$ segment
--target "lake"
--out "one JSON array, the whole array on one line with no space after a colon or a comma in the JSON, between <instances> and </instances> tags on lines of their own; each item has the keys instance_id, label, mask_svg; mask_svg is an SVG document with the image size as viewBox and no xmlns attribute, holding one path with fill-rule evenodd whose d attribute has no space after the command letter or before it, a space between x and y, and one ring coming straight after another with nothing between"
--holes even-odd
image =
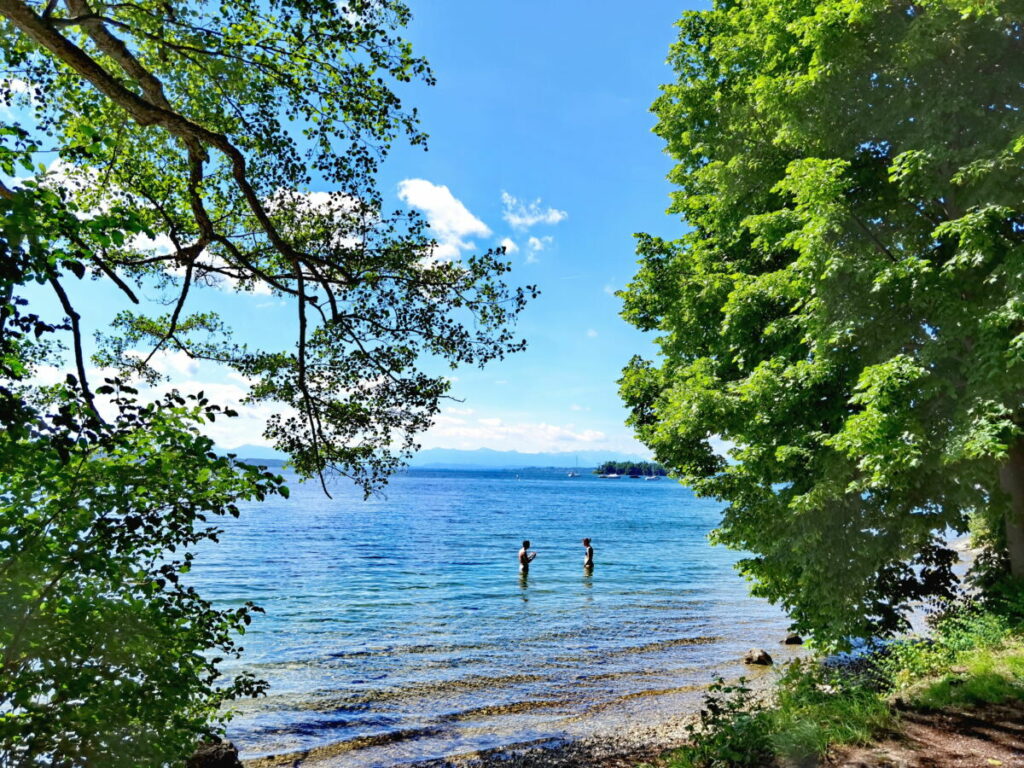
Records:
<instances>
[{"instance_id":1,"label":"lake","mask_svg":"<svg viewBox=\"0 0 1024 768\"><path fill-rule=\"evenodd\" d=\"M251 599L266 609L243 638L244 658L225 667L229 673L245 668L272 683L268 697L238 703L228 734L247 757L312 750L333 766L387 767L411 761L602 733L623 723L647 722L696 707L702 687L718 675L742 674L738 659L753 645L778 655L788 622L779 610L747 595L747 585L732 567L738 554L707 544L707 534L717 523L722 505L699 498L672 480L569 478L565 470L483 471L410 470L393 478L384 497L364 501L354 486L336 485L329 500L316 483L292 484L292 497L246 506L239 520L225 520L221 542L202 551L191 577L205 596L222 608ZM518 572L517 551L526 538L538 554L527 577ZM582 536L592 537L596 564L591 575L583 571Z\"/></svg>"}]
</instances>

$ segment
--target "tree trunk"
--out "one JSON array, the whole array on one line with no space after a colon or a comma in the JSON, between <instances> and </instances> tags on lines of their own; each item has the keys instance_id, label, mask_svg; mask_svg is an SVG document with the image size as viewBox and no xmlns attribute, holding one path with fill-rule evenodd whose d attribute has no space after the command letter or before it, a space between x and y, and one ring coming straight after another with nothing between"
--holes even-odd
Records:
<instances>
[{"instance_id":1,"label":"tree trunk","mask_svg":"<svg viewBox=\"0 0 1024 768\"><path fill-rule=\"evenodd\" d=\"M1011 574L1018 579L1024 579L1024 441L1018 440L1011 448L1006 462L1000 469L1000 482L1002 489L1010 496L1010 506L1005 517L1005 529Z\"/></svg>"}]
</instances>

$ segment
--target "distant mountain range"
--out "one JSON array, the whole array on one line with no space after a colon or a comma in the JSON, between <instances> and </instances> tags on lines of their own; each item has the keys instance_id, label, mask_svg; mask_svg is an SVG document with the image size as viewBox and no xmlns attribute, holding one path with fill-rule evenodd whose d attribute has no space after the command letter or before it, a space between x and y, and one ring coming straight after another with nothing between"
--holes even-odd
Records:
<instances>
[{"instance_id":1,"label":"distant mountain range","mask_svg":"<svg viewBox=\"0 0 1024 768\"><path fill-rule=\"evenodd\" d=\"M569 452L526 453L515 451L498 451L489 449L465 450L434 448L421 451L410 460L410 466L414 468L455 469L519 469L527 467L573 467L578 465L581 469L588 469L609 461L620 461L633 462L650 460L647 456L610 451L592 450ZM243 445L232 449L217 448L219 451L233 453L242 459L266 461L270 466L279 466L287 457L279 451L263 446Z\"/></svg>"},{"instance_id":2,"label":"distant mountain range","mask_svg":"<svg viewBox=\"0 0 1024 768\"><path fill-rule=\"evenodd\" d=\"M225 448L217 446L213 449L219 453L231 453L243 459L277 459L284 460L288 457L283 453L273 448L265 446L249 445L243 445L233 448Z\"/></svg>"},{"instance_id":3,"label":"distant mountain range","mask_svg":"<svg viewBox=\"0 0 1024 768\"><path fill-rule=\"evenodd\" d=\"M577 463L581 469L594 467L606 461L642 461L649 457L610 451L590 450L575 452L524 453L516 451L497 451L489 449L465 450L435 448L420 451L410 462L411 467L427 468L476 469L516 469L528 467L574 467Z\"/></svg>"}]
</instances>

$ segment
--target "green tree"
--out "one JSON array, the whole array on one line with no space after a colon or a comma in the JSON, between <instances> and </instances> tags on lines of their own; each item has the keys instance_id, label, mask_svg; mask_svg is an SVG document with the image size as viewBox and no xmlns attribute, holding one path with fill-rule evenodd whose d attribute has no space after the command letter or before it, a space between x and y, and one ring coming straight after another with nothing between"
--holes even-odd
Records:
<instances>
[{"instance_id":1,"label":"green tree","mask_svg":"<svg viewBox=\"0 0 1024 768\"><path fill-rule=\"evenodd\" d=\"M204 398L165 392L152 355L167 350L226 365L253 381L249 401L280 404L266 431L305 477L337 471L372 493L415 447L415 435L429 426L450 386L436 365L483 364L524 347L510 329L533 289L510 289L500 250L452 261L437 258L425 223L409 212L386 212L374 176L395 139L424 143L414 112L404 109L395 89L413 79L433 81L427 66L397 34L410 17L404 4L390 0L303 0L215 3L0 0L0 105L22 119L0 126L0 643L0 763L13 766L162 765L179 764L199 736L219 729L225 700L263 690L251 677L219 680L219 659L240 651L234 640L256 608L215 609L185 583L195 544L217 537L216 516L238 514L238 502L288 492L279 477L216 455L201 425L231 415ZM240 292L269 292L294 306L294 345L285 349L239 344L215 313L196 309L197 288L212 283ZM80 297L99 281L117 288L126 304L111 328L89 328ZM39 365L62 365L65 351L72 374L57 386L39 387L32 378ZM116 371L102 382L91 379L89 333L97 342L92 362Z\"/></svg>"},{"instance_id":2,"label":"green tree","mask_svg":"<svg viewBox=\"0 0 1024 768\"><path fill-rule=\"evenodd\" d=\"M640 272L623 293L625 318L640 328L659 332L660 360L633 359L620 385L639 438L699 493L728 501L715 541L752 553L739 564L757 594L783 604L799 629L825 645L902 627L908 601L950 588L952 554L942 545L947 531L965 532L970 515L985 516L1013 574L1024 577L1024 208L1024 44L1020 1L740 0L683 16L670 60L678 76L654 104L659 133L678 162L670 177L677 186L669 212L683 216L693 229L675 242L639 235ZM716 436L728 442L730 461L712 447Z\"/></svg>"}]
</instances>

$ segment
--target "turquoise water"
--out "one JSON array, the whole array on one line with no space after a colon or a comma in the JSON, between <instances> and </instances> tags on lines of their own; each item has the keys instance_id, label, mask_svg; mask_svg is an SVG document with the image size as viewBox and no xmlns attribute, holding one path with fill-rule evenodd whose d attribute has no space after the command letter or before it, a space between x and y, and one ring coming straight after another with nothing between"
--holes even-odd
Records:
<instances>
[{"instance_id":1,"label":"turquoise water","mask_svg":"<svg viewBox=\"0 0 1024 768\"><path fill-rule=\"evenodd\" d=\"M765 645L775 654L787 623L777 610L747 596L745 583L731 567L737 554L707 544L706 534L717 523L720 507L669 480L567 478L565 470L478 472L414 470L393 478L385 497L364 501L355 488L339 485L328 500L315 484L293 485L291 497L245 508L240 519L226 521L220 544L201 554L193 575L203 593L221 607L251 599L266 609L244 638L245 657L227 670L247 669L271 682L269 697L239 704L228 734L247 756L309 751L336 766L382 766L516 744L582 736L627 723L646 722L692 706L713 673L739 674L736 661L751 645ZM538 554L527 577L519 575L516 554L524 537ZM582 536L592 537L596 566L590 575L583 572Z\"/></svg>"}]
</instances>

